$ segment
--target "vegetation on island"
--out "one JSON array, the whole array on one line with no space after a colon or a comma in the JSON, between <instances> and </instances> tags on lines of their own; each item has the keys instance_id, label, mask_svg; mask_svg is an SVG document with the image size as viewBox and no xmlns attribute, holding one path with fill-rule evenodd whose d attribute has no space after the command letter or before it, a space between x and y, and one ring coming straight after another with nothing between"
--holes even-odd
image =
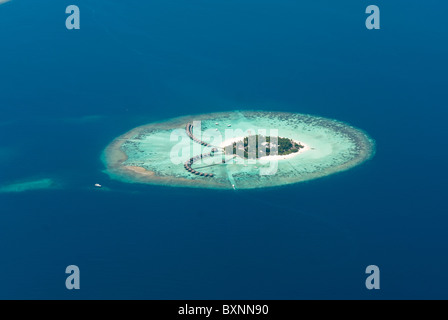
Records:
<instances>
[{"instance_id":1,"label":"vegetation on island","mask_svg":"<svg viewBox=\"0 0 448 320\"><path fill-rule=\"evenodd\" d=\"M305 147L299 143L298 143L293 140L288 138L278 137L272 138L269 136L266 137L262 135L251 135L247 137L244 137L242 141L235 142L231 145L225 147L224 149L226 154L232 154L241 155L244 151L244 158L249 158L249 152L250 154L250 158L254 158L258 159L260 157L272 155L286 155L298 152L301 148Z\"/></svg>"}]
</instances>

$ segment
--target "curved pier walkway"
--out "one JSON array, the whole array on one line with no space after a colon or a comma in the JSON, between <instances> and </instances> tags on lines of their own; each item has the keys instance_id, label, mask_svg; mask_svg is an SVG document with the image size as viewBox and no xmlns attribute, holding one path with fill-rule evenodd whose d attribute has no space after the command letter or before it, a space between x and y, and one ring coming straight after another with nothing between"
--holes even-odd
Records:
<instances>
[{"instance_id":1,"label":"curved pier walkway","mask_svg":"<svg viewBox=\"0 0 448 320\"><path fill-rule=\"evenodd\" d=\"M186 128L186 132L189 137L195 142L207 147L211 147L213 148L215 147L197 138L193 135L193 125L191 123L187 123Z\"/></svg>"},{"instance_id":2,"label":"curved pier walkway","mask_svg":"<svg viewBox=\"0 0 448 320\"><path fill-rule=\"evenodd\" d=\"M211 173L205 173L194 170L191 166L197 161L206 158L210 157L214 155L214 153L218 151L218 148L215 147L197 138L193 135L193 126L191 123L187 123L186 128L186 132L189 137L195 142L207 147L211 147L212 149L210 153L205 153L191 158L185 162L184 166L186 170L193 174L206 177L212 177L215 176Z\"/></svg>"}]
</instances>

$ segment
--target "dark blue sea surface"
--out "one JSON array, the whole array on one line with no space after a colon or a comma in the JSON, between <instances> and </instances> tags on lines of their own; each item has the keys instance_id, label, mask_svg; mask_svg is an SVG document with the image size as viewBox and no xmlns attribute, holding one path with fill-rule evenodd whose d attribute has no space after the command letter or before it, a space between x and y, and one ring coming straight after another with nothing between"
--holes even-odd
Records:
<instances>
[{"instance_id":1,"label":"dark blue sea surface","mask_svg":"<svg viewBox=\"0 0 448 320\"><path fill-rule=\"evenodd\" d=\"M446 1L366 1L168 0L98 0L48 1L14 0L0 5L0 185L50 178L57 188L0 194L0 299L66 299L95 298L152 299L333 299L448 298L448 240L447 169L448 31L446 24ZM376 142L376 154L371 160L351 170L314 181L278 188L236 192L128 184L110 179L103 171L102 151L113 138L139 125L183 115L247 109L308 113L344 121L366 131ZM81 10L81 30L65 29L65 7L76 3ZM365 268L372 263L381 269L381 289L369 291L365 286ZM381 30L367 30L365 8L372 3L381 8ZM73 263L81 269L81 290L67 290L65 268ZM102 183L104 189L94 189L94 183Z\"/></svg>"}]
</instances>

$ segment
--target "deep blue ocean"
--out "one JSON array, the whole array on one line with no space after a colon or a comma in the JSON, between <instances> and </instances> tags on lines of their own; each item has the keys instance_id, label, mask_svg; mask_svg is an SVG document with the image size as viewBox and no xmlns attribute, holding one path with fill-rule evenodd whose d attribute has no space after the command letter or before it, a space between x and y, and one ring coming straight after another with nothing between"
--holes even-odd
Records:
<instances>
[{"instance_id":1,"label":"deep blue ocean","mask_svg":"<svg viewBox=\"0 0 448 320\"><path fill-rule=\"evenodd\" d=\"M0 185L51 177L60 188L0 194L0 299L410 299L448 298L448 235L447 174L448 28L446 22L447 2L434 0L420 1L349 0L345 1L191 0L94 0L14 0L0 5ZM248 109L308 113L344 121L366 131L376 142L376 155L369 161L349 171L302 184L252 191L223 191L128 184L110 179L103 171L102 151L115 137L139 125L185 115ZM367 30L365 8L372 3L381 9L381 30ZM67 290L65 268L74 263L81 271L81 290ZM366 267L373 264L381 269L381 290L366 290ZM81 16L81 30L66 30L66 6L79 5ZM93 189L93 183L101 183L105 189Z\"/></svg>"}]
</instances>

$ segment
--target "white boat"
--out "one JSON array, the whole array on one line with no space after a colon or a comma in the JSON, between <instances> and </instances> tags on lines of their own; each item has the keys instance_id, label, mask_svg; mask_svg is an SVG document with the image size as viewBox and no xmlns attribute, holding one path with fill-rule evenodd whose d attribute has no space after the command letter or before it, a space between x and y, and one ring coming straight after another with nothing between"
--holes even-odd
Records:
<instances>
[{"instance_id":1,"label":"white boat","mask_svg":"<svg viewBox=\"0 0 448 320\"><path fill-rule=\"evenodd\" d=\"M94 186L98 188L101 188L103 186L100 184L96 183Z\"/></svg>"}]
</instances>

